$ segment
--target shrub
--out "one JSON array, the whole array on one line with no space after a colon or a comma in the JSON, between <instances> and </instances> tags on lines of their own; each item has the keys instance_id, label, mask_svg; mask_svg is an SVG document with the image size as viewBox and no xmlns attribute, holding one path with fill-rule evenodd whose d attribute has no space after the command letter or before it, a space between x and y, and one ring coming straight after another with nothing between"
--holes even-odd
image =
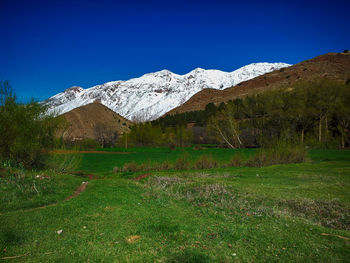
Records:
<instances>
[{"instance_id":1,"label":"shrub","mask_svg":"<svg viewBox=\"0 0 350 263\"><path fill-rule=\"evenodd\" d=\"M113 169L113 173L117 173L121 172L122 168L121 170L118 166L115 166Z\"/></svg>"},{"instance_id":2,"label":"shrub","mask_svg":"<svg viewBox=\"0 0 350 263\"><path fill-rule=\"evenodd\" d=\"M32 101L26 104L19 103L8 82L0 82L0 158L4 161L10 161L15 165L22 165L26 167L33 167L42 164L43 150L54 146L54 140L57 129L59 125L59 120L47 114L45 106L34 101Z\"/></svg>"},{"instance_id":3,"label":"shrub","mask_svg":"<svg viewBox=\"0 0 350 263\"><path fill-rule=\"evenodd\" d=\"M306 162L306 151L305 147L301 146L295 146L288 144L279 143L271 148L263 148L245 164L248 166L257 167L279 164L296 163Z\"/></svg>"},{"instance_id":4,"label":"shrub","mask_svg":"<svg viewBox=\"0 0 350 263\"><path fill-rule=\"evenodd\" d=\"M156 168L156 170L160 171L164 170L168 170L172 168L172 167L171 163L167 160L163 162L158 164Z\"/></svg>"},{"instance_id":5,"label":"shrub","mask_svg":"<svg viewBox=\"0 0 350 263\"><path fill-rule=\"evenodd\" d=\"M183 154L183 155L179 157L176 161L174 165L174 169L179 170L185 170L190 168L189 155L187 154Z\"/></svg>"},{"instance_id":6,"label":"shrub","mask_svg":"<svg viewBox=\"0 0 350 263\"><path fill-rule=\"evenodd\" d=\"M198 169L204 169L217 168L218 166L218 162L215 160L214 160L212 156L205 155L201 155L196 161L195 164L195 168Z\"/></svg>"},{"instance_id":7,"label":"shrub","mask_svg":"<svg viewBox=\"0 0 350 263\"><path fill-rule=\"evenodd\" d=\"M240 155L236 154L238 155L234 155L231 159L229 163L229 166L232 167L239 167L243 165L243 161Z\"/></svg>"},{"instance_id":8,"label":"shrub","mask_svg":"<svg viewBox=\"0 0 350 263\"><path fill-rule=\"evenodd\" d=\"M87 138L83 139L79 144L79 145L82 151L83 150L89 150L96 149L99 145L97 141L93 139Z\"/></svg>"},{"instance_id":9,"label":"shrub","mask_svg":"<svg viewBox=\"0 0 350 263\"><path fill-rule=\"evenodd\" d=\"M138 167L139 168L137 164L134 162L128 162L130 163L125 163L123 167L123 171L126 172L134 172L138 171Z\"/></svg>"}]
</instances>

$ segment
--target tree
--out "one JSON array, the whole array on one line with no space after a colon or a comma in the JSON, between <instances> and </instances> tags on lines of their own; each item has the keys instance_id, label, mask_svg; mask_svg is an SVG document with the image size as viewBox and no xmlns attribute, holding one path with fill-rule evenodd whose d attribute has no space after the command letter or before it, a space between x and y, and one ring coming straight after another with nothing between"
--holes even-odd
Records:
<instances>
[{"instance_id":1,"label":"tree","mask_svg":"<svg viewBox=\"0 0 350 263\"><path fill-rule=\"evenodd\" d=\"M110 127L105 124L99 123L95 125L94 130L94 134L96 139L100 145L100 147L104 148L104 147L112 144L116 141L118 137L118 133L112 130L111 127Z\"/></svg>"},{"instance_id":2,"label":"tree","mask_svg":"<svg viewBox=\"0 0 350 263\"><path fill-rule=\"evenodd\" d=\"M27 167L31 167L39 165L43 154L45 150L53 146L56 132L60 122L51 115L46 114L47 108L43 105L38 103L33 100L26 104L18 102L16 96L8 82L0 82L0 159L3 161L10 161L15 164L20 164Z\"/></svg>"},{"instance_id":3,"label":"tree","mask_svg":"<svg viewBox=\"0 0 350 263\"><path fill-rule=\"evenodd\" d=\"M231 148L238 148L242 146L242 142L240 136L240 132L239 128L238 123L234 117L235 113L232 104L227 104L224 106L222 106L222 110L218 111L214 116L212 116L208 122L207 129L210 134L219 141L226 144Z\"/></svg>"},{"instance_id":4,"label":"tree","mask_svg":"<svg viewBox=\"0 0 350 263\"><path fill-rule=\"evenodd\" d=\"M333 110L333 115L336 121L337 126L337 130L339 131L341 138L341 147L344 148L346 143L350 146L350 103L349 105L350 97L350 87L349 85L345 85L340 88L339 95L339 99L336 104Z\"/></svg>"}]
</instances>

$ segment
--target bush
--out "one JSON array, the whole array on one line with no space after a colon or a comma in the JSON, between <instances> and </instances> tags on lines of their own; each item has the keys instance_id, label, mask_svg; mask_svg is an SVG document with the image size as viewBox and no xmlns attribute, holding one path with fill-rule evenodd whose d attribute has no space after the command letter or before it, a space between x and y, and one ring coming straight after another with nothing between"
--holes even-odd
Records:
<instances>
[{"instance_id":1,"label":"bush","mask_svg":"<svg viewBox=\"0 0 350 263\"><path fill-rule=\"evenodd\" d=\"M176 161L174 165L174 169L177 170L185 170L190 168L189 155L187 154L183 154L183 155L179 157Z\"/></svg>"},{"instance_id":2,"label":"bush","mask_svg":"<svg viewBox=\"0 0 350 263\"><path fill-rule=\"evenodd\" d=\"M97 141L93 139L87 138L86 138L82 140L79 144L80 149L83 150L91 150L95 149L100 146L99 145Z\"/></svg>"},{"instance_id":3,"label":"bush","mask_svg":"<svg viewBox=\"0 0 350 263\"><path fill-rule=\"evenodd\" d=\"M52 116L46 114L47 107L34 101L26 104L19 103L8 82L0 82L0 158L3 161L9 161L14 165L22 165L26 167L32 167L42 165L42 157L45 150L54 146L54 140L57 129L59 125L59 121Z\"/></svg>"},{"instance_id":4,"label":"bush","mask_svg":"<svg viewBox=\"0 0 350 263\"><path fill-rule=\"evenodd\" d=\"M139 169L138 165L134 162L129 162L131 163L125 163L123 167L123 171L126 172L135 172L139 170Z\"/></svg>"},{"instance_id":5,"label":"bush","mask_svg":"<svg viewBox=\"0 0 350 263\"><path fill-rule=\"evenodd\" d=\"M299 163L306 161L306 151L305 147L301 146L294 146L289 144L285 144L281 143L283 144L278 144L270 148L263 148L254 156L246 162L246 166L257 167L272 165L278 164Z\"/></svg>"},{"instance_id":6,"label":"bush","mask_svg":"<svg viewBox=\"0 0 350 263\"><path fill-rule=\"evenodd\" d=\"M171 169L172 167L171 163L170 162L166 160L166 161L163 162L158 164L156 168L156 170L160 171L167 170Z\"/></svg>"},{"instance_id":7,"label":"bush","mask_svg":"<svg viewBox=\"0 0 350 263\"><path fill-rule=\"evenodd\" d=\"M118 173L122 170L117 166L115 166L113 169L113 173Z\"/></svg>"},{"instance_id":8,"label":"bush","mask_svg":"<svg viewBox=\"0 0 350 263\"><path fill-rule=\"evenodd\" d=\"M212 156L205 155L201 155L196 161L195 164L195 168L198 169L204 169L217 168L218 166L218 162L215 160L214 160Z\"/></svg>"},{"instance_id":9,"label":"bush","mask_svg":"<svg viewBox=\"0 0 350 263\"><path fill-rule=\"evenodd\" d=\"M236 154L238 155L234 155L231 159L229 163L229 166L232 167L239 167L243 165L243 161L240 155Z\"/></svg>"}]
</instances>

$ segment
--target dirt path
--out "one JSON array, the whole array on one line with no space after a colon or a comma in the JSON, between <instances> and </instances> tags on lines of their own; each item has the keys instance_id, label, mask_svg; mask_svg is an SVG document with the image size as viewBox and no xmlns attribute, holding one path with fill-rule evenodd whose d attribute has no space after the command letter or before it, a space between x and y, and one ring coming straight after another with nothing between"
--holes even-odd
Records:
<instances>
[{"instance_id":1,"label":"dirt path","mask_svg":"<svg viewBox=\"0 0 350 263\"><path fill-rule=\"evenodd\" d=\"M85 191L86 187L88 184L88 182L82 182L82 183L76 190L73 194L65 199L65 201L72 200L70 199L74 198L80 194Z\"/></svg>"},{"instance_id":2,"label":"dirt path","mask_svg":"<svg viewBox=\"0 0 350 263\"><path fill-rule=\"evenodd\" d=\"M76 197L86 190L86 188L88 184L88 182L82 182L80 186L77 188L73 194L64 199L64 201L68 201ZM38 207L33 208L23 209L12 211L7 212L3 213L0 213L0 215L2 215L19 211L24 212L33 211L39 209L41 209L49 207L55 206L61 203L62 202L58 202L56 203L50 204Z\"/></svg>"},{"instance_id":3,"label":"dirt path","mask_svg":"<svg viewBox=\"0 0 350 263\"><path fill-rule=\"evenodd\" d=\"M148 173L145 173L147 174L143 174L137 177L132 179L132 180L137 181L141 180L145 178L146 178L152 174Z\"/></svg>"}]
</instances>

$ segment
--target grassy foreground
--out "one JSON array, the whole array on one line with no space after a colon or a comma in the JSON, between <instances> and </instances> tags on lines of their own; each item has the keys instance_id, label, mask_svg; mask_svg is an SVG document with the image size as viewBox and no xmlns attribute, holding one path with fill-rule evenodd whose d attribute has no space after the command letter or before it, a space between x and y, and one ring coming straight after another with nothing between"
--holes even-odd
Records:
<instances>
[{"instance_id":1,"label":"grassy foreground","mask_svg":"<svg viewBox=\"0 0 350 263\"><path fill-rule=\"evenodd\" d=\"M143 158L176 158L163 152L141 151L134 154L84 154L80 170L98 175L100 179L89 180L86 191L68 201L64 201L85 178L67 175L52 175L42 178L33 173L29 185L34 181L37 189L26 192L16 190L0 176L0 192L2 196L0 209L0 258L5 262L292 262L350 262L350 151L318 150L309 152L309 162L301 164L278 165L260 168L247 167L189 171L152 172L147 178L136 180L141 174L124 173L116 175L111 173L113 166L132 160L139 161ZM224 152L217 158L229 158L229 153ZM37 208L49 202L57 205ZM31 195L30 203L23 197Z\"/></svg>"}]
</instances>

